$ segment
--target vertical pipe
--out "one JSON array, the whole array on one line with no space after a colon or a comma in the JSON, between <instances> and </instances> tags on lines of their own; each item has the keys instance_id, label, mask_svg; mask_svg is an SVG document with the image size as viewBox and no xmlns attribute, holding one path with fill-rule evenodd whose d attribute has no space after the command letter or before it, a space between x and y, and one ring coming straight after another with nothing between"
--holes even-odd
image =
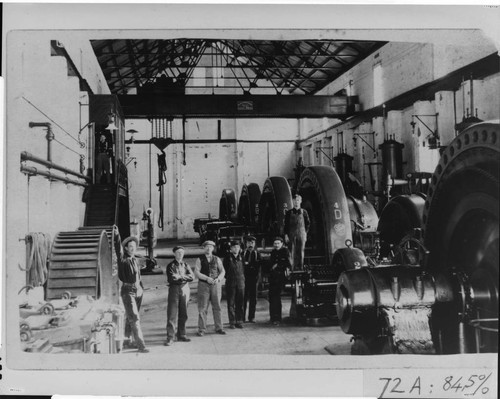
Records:
<instances>
[{"instance_id":1,"label":"vertical pipe","mask_svg":"<svg viewBox=\"0 0 500 399\"><path fill-rule=\"evenodd\" d=\"M51 143L55 136L54 135L51 128L50 123L47 128L47 136L46 134L47 142L47 160L50 162L52 162L52 145Z\"/></svg>"},{"instance_id":2,"label":"vertical pipe","mask_svg":"<svg viewBox=\"0 0 500 399\"><path fill-rule=\"evenodd\" d=\"M269 142L267 142L267 176L270 177L270 155L269 146Z\"/></svg>"},{"instance_id":3,"label":"vertical pipe","mask_svg":"<svg viewBox=\"0 0 500 399\"><path fill-rule=\"evenodd\" d=\"M453 104L454 118L454 122L455 138L458 134L456 126L457 124L457 116L456 99L456 93L457 92L453 91Z\"/></svg>"},{"instance_id":4,"label":"vertical pipe","mask_svg":"<svg viewBox=\"0 0 500 399\"><path fill-rule=\"evenodd\" d=\"M182 120L183 134L183 159L182 163L185 167L186 163L186 131L185 126L186 122L186 118L184 115Z\"/></svg>"},{"instance_id":5,"label":"vertical pipe","mask_svg":"<svg viewBox=\"0 0 500 399\"><path fill-rule=\"evenodd\" d=\"M151 157L152 159L151 150L151 141L149 144L149 174L148 172L149 180L149 206L151 209L152 205L152 195L151 191L152 179L151 174L152 162ZM154 118L151 127L151 138L153 138L153 128Z\"/></svg>"},{"instance_id":6,"label":"vertical pipe","mask_svg":"<svg viewBox=\"0 0 500 399\"><path fill-rule=\"evenodd\" d=\"M473 89L473 78L471 73L470 82L470 102L471 116L474 116L474 106Z\"/></svg>"}]
</instances>

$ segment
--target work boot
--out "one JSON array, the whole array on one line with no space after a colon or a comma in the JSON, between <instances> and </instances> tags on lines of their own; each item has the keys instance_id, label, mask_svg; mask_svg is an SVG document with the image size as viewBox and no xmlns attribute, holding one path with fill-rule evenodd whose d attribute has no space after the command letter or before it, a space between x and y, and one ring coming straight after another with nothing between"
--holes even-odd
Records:
<instances>
[{"instance_id":1,"label":"work boot","mask_svg":"<svg viewBox=\"0 0 500 399\"><path fill-rule=\"evenodd\" d=\"M178 341L181 342L189 342L192 340L190 339L185 336L180 336L179 338L178 336Z\"/></svg>"},{"instance_id":2,"label":"work boot","mask_svg":"<svg viewBox=\"0 0 500 399\"><path fill-rule=\"evenodd\" d=\"M224 330L220 329L221 330L217 330L216 333L222 335L226 335L226 332Z\"/></svg>"}]
</instances>

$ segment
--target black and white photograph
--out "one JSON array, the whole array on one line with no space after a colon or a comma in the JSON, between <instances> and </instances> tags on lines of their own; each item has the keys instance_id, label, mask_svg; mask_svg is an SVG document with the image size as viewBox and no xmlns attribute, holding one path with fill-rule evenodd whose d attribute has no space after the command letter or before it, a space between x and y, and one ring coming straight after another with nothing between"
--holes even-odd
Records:
<instances>
[{"instance_id":1,"label":"black and white photograph","mask_svg":"<svg viewBox=\"0 0 500 399\"><path fill-rule=\"evenodd\" d=\"M2 77L4 91L2 173L1 393L6 395L61 394L152 396L305 396L401 398L496 398L498 362L500 111L500 7L494 5L270 4L3 3Z\"/></svg>"}]
</instances>

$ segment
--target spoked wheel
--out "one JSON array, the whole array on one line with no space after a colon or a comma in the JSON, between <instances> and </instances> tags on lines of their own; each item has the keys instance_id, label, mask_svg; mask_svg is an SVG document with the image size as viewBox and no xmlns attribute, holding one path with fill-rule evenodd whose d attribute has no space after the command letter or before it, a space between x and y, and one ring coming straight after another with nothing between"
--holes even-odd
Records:
<instances>
[{"instance_id":1,"label":"spoked wheel","mask_svg":"<svg viewBox=\"0 0 500 399\"><path fill-rule=\"evenodd\" d=\"M271 241L275 235L283 236L284 230L284 221L286 211L292 207L292 199L290 187L286 178L279 176L268 177L264 184L259 204L259 211L258 222L260 231Z\"/></svg>"},{"instance_id":2,"label":"spoked wheel","mask_svg":"<svg viewBox=\"0 0 500 399\"><path fill-rule=\"evenodd\" d=\"M426 269L434 274L444 274L450 279L453 298L452 306L435 306L432 317L433 339L440 353L492 352L498 351L498 306L499 252L499 124L483 123L469 128L457 137L446 149L433 176L426 203L423 219L426 224L424 232L425 244L430 253Z\"/></svg>"}]
</instances>

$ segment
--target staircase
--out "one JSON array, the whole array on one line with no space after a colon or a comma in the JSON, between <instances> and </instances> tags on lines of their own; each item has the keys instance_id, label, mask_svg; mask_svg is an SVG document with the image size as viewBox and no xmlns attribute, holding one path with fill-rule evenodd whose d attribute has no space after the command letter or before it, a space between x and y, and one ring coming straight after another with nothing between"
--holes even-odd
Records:
<instances>
[{"instance_id":1,"label":"staircase","mask_svg":"<svg viewBox=\"0 0 500 399\"><path fill-rule=\"evenodd\" d=\"M89 201L86 208L85 221L85 227L96 226L111 226L115 224L115 215L117 195L115 186L107 184L97 184L92 186L90 190Z\"/></svg>"},{"instance_id":2,"label":"staircase","mask_svg":"<svg viewBox=\"0 0 500 399\"><path fill-rule=\"evenodd\" d=\"M46 299L53 299L60 298L68 290L72 297L83 295L89 295L97 299L105 297L113 303L118 303L118 281L116 265L116 256L113 249L113 226L117 225L122 238L130 235L127 173L125 165L119 163L117 184L94 184L89 188L84 225L75 231L63 232L58 233L53 243L49 260L49 267L46 294Z\"/></svg>"}]
</instances>

